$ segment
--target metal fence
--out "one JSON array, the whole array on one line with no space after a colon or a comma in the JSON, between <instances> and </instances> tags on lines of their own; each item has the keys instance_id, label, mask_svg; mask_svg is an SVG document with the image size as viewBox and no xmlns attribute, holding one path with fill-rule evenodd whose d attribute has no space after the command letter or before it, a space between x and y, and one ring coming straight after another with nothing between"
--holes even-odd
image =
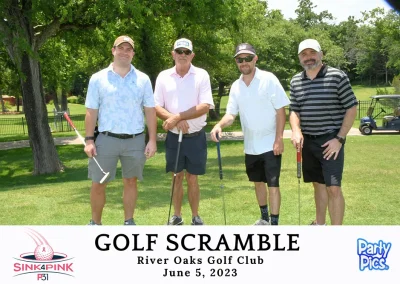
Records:
<instances>
[{"instance_id":1,"label":"metal fence","mask_svg":"<svg viewBox=\"0 0 400 284\"><path fill-rule=\"evenodd\" d=\"M0 117L0 136L9 135L27 135L28 133L26 120L24 117L20 118L14 118ZM55 113L53 117L49 117L49 127L52 132L68 132L73 130L63 116L62 113ZM84 119L85 121L85 115L69 115L74 124L77 129L78 130L83 132L85 129ZM358 110L358 119L359 119L367 115L367 112L370 105L370 101L359 101ZM212 119L209 116L208 121L209 126L213 126L217 121ZM232 126L240 126L240 118L235 120L234 124ZM388 113L392 113L394 111L389 106L386 110L384 106L384 110ZM220 118L225 113L225 109L221 108L220 113ZM382 113L376 118L378 119L382 118L386 113ZM162 124L159 119L159 130L162 130ZM379 111L380 110L375 110L375 116Z\"/></svg>"}]
</instances>

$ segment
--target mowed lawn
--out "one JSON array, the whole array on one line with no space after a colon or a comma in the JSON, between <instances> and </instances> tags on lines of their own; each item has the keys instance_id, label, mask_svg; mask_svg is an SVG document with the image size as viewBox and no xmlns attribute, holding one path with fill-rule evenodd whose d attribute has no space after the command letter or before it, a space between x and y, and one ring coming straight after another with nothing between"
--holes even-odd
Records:
<instances>
[{"instance_id":1,"label":"mowed lawn","mask_svg":"<svg viewBox=\"0 0 400 284\"><path fill-rule=\"evenodd\" d=\"M43 176L32 176L32 154L30 148L0 151L0 202L2 206L0 217L0 225L86 225L91 217L89 200L90 182L87 178L87 159L80 144L69 146L58 146L59 155L65 166L65 171L59 174ZM346 145L345 166L343 182L343 189L346 201L345 225L400 225L400 219L400 174L398 159L400 151L400 134L389 135L375 134L371 136L349 136ZM209 141L207 174L199 178L201 191L200 214L207 225L224 225L222 191L225 195L227 225L251 225L261 216L252 184L248 181L245 171L242 141L221 141L223 180L219 178L216 144ZM145 167L144 180L139 183L139 196L135 219L138 225L164 225L167 221L171 187L171 175L165 173L164 150L163 143L159 142L157 155L148 161ZM283 156L281 179L282 202L280 216L280 225L297 225L299 217L298 190L298 180L296 176L296 154L289 139L285 139L285 152ZM107 203L104 210L103 225L121 225L123 221L122 192L122 183L120 170L116 179L109 184L107 191ZM302 225L308 225L314 218L315 211L312 185L300 182L300 216ZM190 224L190 209L185 191L183 209L183 217L186 224Z\"/></svg>"}]
</instances>

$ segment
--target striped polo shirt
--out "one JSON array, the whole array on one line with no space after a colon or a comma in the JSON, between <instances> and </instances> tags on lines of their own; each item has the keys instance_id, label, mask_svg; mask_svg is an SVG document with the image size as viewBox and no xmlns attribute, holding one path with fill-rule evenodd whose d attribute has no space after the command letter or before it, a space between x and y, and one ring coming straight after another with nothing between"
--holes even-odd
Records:
<instances>
[{"instance_id":1,"label":"striped polo shirt","mask_svg":"<svg viewBox=\"0 0 400 284\"><path fill-rule=\"evenodd\" d=\"M357 100L353 92L347 75L342 71L326 65L323 65L316 77L312 80L308 78L305 71L297 74L292 78L290 85L290 110L300 114L300 126L303 134L316 135L323 135L340 129L347 109L349 109L358 104Z\"/></svg>"}]
</instances>

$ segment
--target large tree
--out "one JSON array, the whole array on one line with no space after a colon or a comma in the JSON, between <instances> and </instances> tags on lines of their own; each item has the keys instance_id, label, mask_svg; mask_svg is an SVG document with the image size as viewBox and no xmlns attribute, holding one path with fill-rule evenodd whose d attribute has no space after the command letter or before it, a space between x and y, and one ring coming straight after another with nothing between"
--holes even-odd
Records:
<instances>
[{"instance_id":1,"label":"large tree","mask_svg":"<svg viewBox=\"0 0 400 284\"><path fill-rule=\"evenodd\" d=\"M64 30L84 28L100 26L110 19L115 19L115 15L123 14L120 8L119 1L74 1L56 0L52 1L40 0L3 0L0 5L0 39L4 44L9 55L19 72L23 99L23 105L28 127L28 132L33 153L34 167L33 174L55 173L62 170L63 166L59 158L53 141L48 123L47 109L44 100L40 64L39 50L48 39ZM125 12L135 15L137 6L136 1L125 7Z\"/></svg>"}]
</instances>

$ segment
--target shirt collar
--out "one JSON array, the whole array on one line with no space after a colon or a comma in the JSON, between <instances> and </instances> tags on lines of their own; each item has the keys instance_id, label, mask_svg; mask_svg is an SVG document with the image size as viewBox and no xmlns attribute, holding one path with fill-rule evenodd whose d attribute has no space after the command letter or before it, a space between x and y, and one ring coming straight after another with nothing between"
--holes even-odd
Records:
<instances>
[{"instance_id":1,"label":"shirt collar","mask_svg":"<svg viewBox=\"0 0 400 284\"><path fill-rule=\"evenodd\" d=\"M327 72L328 66L324 64L323 64L321 68L315 78L321 78L325 77L325 76ZM308 79L307 75L305 70L304 70L301 75L302 79Z\"/></svg>"},{"instance_id":2,"label":"shirt collar","mask_svg":"<svg viewBox=\"0 0 400 284\"><path fill-rule=\"evenodd\" d=\"M176 71L176 64L175 66L170 69L169 69L171 77L172 76L179 76L179 75ZM187 74L195 74L196 72L196 71L195 67L191 64L189 70Z\"/></svg>"},{"instance_id":3,"label":"shirt collar","mask_svg":"<svg viewBox=\"0 0 400 284\"><path fill-rule=\"evenodd\" d=\"M131 73L135 73L136 71L135 67L131 64L130 65L130 70L127 74L126 76L127 76ZM113 63L111 63L108 67L107 69L109 73L110 72L115 73L113 69Z\"/></svg>"}]
</instances>

